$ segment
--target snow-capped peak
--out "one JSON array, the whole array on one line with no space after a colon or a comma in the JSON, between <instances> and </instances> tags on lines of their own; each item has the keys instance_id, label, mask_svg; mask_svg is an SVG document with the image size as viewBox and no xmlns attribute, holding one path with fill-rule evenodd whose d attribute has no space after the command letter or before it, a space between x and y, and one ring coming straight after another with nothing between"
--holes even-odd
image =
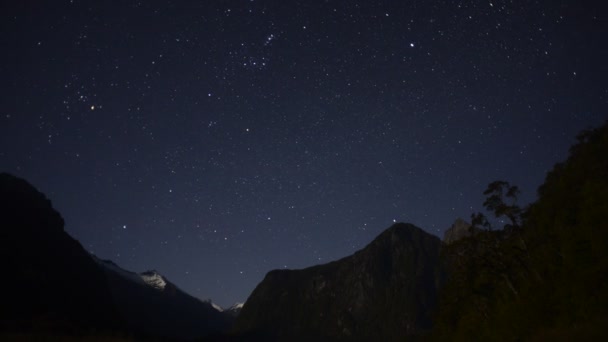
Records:
<instances>
[{"instance_id":1,"label":"snow-capped peak","mask_svg":"<svg viewBox=\"0 0 608 342\"><path fill-rule=\"evenodd\" d=\"M150 270L152 271L147 271L140 274L141 279L147 284L154 288L158 290L164 290L167 284L166 279L165 281L164 277L154 270Z\"/></svg>"}]
</instances>

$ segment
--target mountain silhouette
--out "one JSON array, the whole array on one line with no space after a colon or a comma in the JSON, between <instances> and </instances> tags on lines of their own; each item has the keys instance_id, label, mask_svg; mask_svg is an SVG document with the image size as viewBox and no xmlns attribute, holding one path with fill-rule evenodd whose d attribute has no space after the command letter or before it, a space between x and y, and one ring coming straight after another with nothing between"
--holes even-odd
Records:
<instances>
[{"instance_id":1,"label":"mountain silhouette","mask_svg":"<svg viewBox=\"0 0 608 342\"><path fill-rule=\"evenodd\" d=\"M60 214L52 208L51 202L41 193L24 180L5 173L0 173L0 258L3 262L3 278L0 282L0 330L5 331L49 331L66 333L96 329L111 330L121 329L123 325L114 305L110 291L106 284L104 273L79 243L64 231L64 221Z\"/></svg>"},{"instance_id":2,"label":"mountain silhouette","mask_svg":"<svg viewBox=\"0 0 608 342\"><path fill-rule=\"evenodd\" d=\"M441 242L438 238L413 225L400 223L394 225L382 233L366 247L352 255L330 263L299 270L276 270L269 272L249 297L237 319L234 330L237 335L268 340L375 340L392 341L419 336L431 328L431 316L437 302L437 292L442 282L443 276L439 260Z\"/></svg>"}]
</instances>

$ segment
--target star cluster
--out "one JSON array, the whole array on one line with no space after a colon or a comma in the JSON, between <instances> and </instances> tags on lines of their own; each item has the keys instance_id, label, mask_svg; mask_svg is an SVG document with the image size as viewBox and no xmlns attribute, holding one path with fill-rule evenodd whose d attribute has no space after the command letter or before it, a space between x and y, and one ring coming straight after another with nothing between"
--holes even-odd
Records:
<instances>
[{"instance_id":1,"label":"star cluster","mask_svg":"<svg viewBox=\"0 0 608 342\"><path fill-rule=\"evenodd\" d=\"M484 187L493 180L504 179L523 188L523 204L532 200L548 169L564 158L578 131L606 121L608 100L605 36L608 24L599 2L555 1L258 1L148 1L94 2L73 0L48 3L16 2L2 6L0 130L0 167L27 179L49 196L66 221L66 229L89 251L131 270L157 269L184 290L225 306L244 300L269 269L298 268L334 260L358 250L395 221L411 222L440 237L454 220L480 210Z\"/></svg>"}]
</instances>

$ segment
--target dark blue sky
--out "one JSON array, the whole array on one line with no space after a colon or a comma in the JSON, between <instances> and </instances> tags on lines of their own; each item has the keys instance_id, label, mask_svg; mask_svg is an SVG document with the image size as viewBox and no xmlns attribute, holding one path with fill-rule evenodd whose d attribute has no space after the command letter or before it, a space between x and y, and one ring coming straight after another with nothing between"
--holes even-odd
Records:
<instances>
[{"instance_id":1,"label":"dark blue sky","mask_svg":"<svg viewBox=\"0 0 608 342\"><path fill-rule=\"evenodd\" d=\"M266 272L275 268L300 268L341 258L361 248L395 221L410 222L440 237L457 217L469 218L472 212L480 210L486 184L499 178L521 187L523 202L530 202L552 164L564 159L579 130L596 126L608 118L607 16L599 1L251 1L73 1L8 1L1 5L0 169L25 178L49 196L66 221L66 230L90 251L135 272L155 268L187 292L204 299L209 297L222 306L244 301Z\"/></svg>"}]
</instances>

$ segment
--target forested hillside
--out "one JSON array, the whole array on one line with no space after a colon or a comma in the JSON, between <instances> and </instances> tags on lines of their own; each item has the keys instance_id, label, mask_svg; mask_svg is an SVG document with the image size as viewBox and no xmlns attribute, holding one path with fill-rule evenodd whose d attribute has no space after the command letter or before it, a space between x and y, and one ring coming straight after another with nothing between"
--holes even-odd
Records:
<instances>
[{"instance_id":1,"label":"forested hillside","mask_svg":"<svg viewBox=\"0 0 608 342\"><path fill-rule=\"evenodd\" d=\"M608 224L608 123L597 129L583 132L578 138L578 143L572 147L567 161L556 165L548 174L544 184L538 189L539 199L527 208L518 208L516 200L519 189L504 182L493 182L485 193L488 197L484 205L496 217L487 219L481 214L473 215L472 236L444 246L443 257L450 271L448 283L442 291L440 308L436 318L433 339L456 341L488 340L599 340L607 336L605 327L608 321ZM489 222L507 222L499 228Z\"/></svg>"}]
</instances>

